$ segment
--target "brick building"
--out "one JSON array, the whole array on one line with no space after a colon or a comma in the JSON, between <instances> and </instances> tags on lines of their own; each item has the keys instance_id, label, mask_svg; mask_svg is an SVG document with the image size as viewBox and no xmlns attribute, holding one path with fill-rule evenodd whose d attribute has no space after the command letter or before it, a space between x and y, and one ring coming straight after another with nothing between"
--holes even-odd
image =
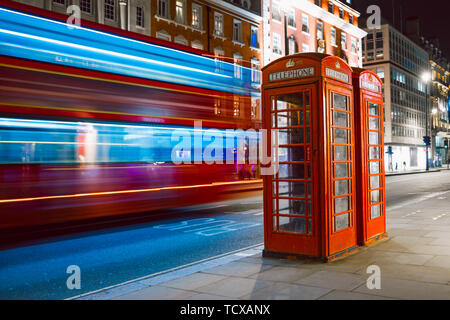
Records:
<instances>
[{"instance_id":1,"label":"brick building","mask_svg":"<svg viewBox=\"0 0 450 320\"><path fill-rule=\"evenodd\" d=\"M344 59L352 66L362 66L362 59L361 40L367 33L358 27L358 18L360 14L350 6L350 0L343 1L329 0L297 0L293 1L281 0L263 0L264 56L264 65L285 55L300 52L320 52L338 56Z\"/></svg>"}]
</instances>

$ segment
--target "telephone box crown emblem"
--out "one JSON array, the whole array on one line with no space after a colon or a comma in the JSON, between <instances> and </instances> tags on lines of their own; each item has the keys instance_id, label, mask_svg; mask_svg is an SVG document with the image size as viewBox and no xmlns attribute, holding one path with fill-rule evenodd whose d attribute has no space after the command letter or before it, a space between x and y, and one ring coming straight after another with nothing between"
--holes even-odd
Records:
<instances>
[{"instance_id":1,"label":"telephone box crown emblem","mask_svg":"<svg viewBox=\"0 0 450 320\"><path fill-rule=\"evenodd\" d=\"M337 61L335 65L337 69L340 69L340 63Z\"/></svg>"},{"instance_id":2,"label":"telephone box crown emblem","mask_svg":"<svg viewBox=\"0 0 450 320\"><path fill-rule=\"evenodd\" d=\"M295 65L294 61L291 59L286 63L286 67L288 68L296 66Z\"/></svg>"}]
</instances>

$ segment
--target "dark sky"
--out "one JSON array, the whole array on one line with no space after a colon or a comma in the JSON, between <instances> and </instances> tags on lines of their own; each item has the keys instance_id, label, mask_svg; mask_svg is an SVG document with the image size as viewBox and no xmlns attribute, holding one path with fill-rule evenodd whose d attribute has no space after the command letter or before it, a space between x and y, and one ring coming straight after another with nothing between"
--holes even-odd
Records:
<instances>
[{"instance_id":1,"label":"dark sky","mask_svg":"<svg viewBox=\"0 0 450 320\"><path fill-rule=\"evenodd\" d=\"M400 31L400 17L403 16L403 31L405 31L404 26L404 18L412 16L416 16L420 18L422 29L422 34L425 38L438 37L440 42L440 48L448 59L450 59L450 0L353 0L353 6L360 12L362 17L366 12L369 5L378 5L381 9L381 15L390 21L392 21L393 12L395 19L395 27Z\"/></svg>"}]
</instances>

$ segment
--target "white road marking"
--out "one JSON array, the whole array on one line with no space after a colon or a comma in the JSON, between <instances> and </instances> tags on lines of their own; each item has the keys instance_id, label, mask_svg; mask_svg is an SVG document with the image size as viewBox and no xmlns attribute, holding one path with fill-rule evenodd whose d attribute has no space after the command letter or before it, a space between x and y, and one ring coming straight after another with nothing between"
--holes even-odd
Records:
<instances>
[{"instance_id":1,"label":"white road marking","mask_svg":"<svg viewBox=\"0 0 450 320\"><path fill-rule=\"evenodd\" d=\"M439 215L435 217L432 218L432 220L437 220L447 215L448 214L443 214Z\"/></svg>"},{"instance_id":2,"label":"white road marking","mask_svg":"<svg viewBox=\"0 0 450 320\"><path fill-rule=\"evenodd\" d=\"M252 214L255 216L259 216L263 215L263 212L259 212L259 213Z\"/></svg>"}]
</instances>

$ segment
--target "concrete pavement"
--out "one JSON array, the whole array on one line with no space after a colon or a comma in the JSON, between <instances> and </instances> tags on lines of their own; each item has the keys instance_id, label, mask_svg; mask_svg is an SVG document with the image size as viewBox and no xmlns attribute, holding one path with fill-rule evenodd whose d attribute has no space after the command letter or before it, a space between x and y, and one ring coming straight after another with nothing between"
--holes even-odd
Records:
<instances>
[{"instance_id":1,"label":"concrete pavement","mask_svg":"<svg viewBox=\"0 0 450 320\"><path fill-rule=\"evenodd\" d=\"M237 299L241 300L278 299L309 299L365 299L369 300L382 299L450 299L450 190L430 193L409 202L389 208L387 214L387 230L389 238L371 246L363 248L343 259L328 263L310 263L295 261L264 258L261 255L262 246L257 246L160 274L116 286L77 298L80 299L118 299L122 300L149 299L217 300ZM368 289L367 280L371 274L367 273L367 266L377 265L381 272L381 289Z\"/></svg>"}]
</instances>

